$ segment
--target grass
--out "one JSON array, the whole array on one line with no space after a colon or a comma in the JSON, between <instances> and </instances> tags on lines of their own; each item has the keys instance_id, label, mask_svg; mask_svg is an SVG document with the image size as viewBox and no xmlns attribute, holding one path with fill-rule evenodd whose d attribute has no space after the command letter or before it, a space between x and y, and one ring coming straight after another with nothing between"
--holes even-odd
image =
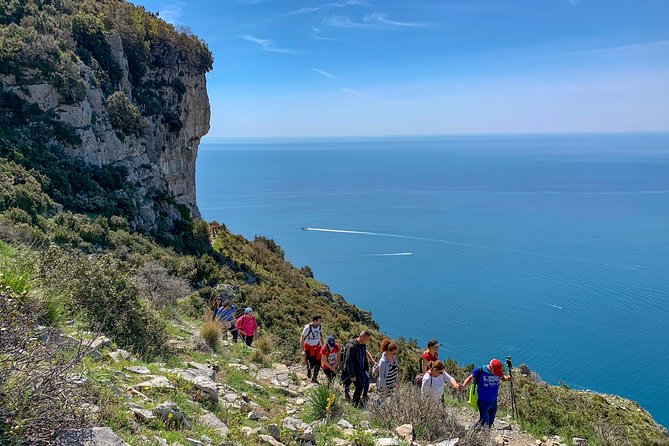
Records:
<instances>
[{"instance_id":1,"label":"grass","mask_svg":"<svg viewBox=\"0 0 669 446\"><path fill-rule=\"evenodd\" d=\"M338 389L334 387L322 385L318 385L309 391L307 402L304 414L305 421L310 422L323 419L327 420L331 420L338 416L342 413L341 395Z\"/></svg>"},{"instance_id":2,"label":"grass","mask_svg":"<svg viewBox=\"0 0 669 446\"><path fill-rule=\"evenodd\" d=\"M201 327L200 335L205 342L211 347L214 352L218 351L220 349L221 341L221 334L220 327L218 322L209 320L203 323Z\"/></svg>"}]
</instances>

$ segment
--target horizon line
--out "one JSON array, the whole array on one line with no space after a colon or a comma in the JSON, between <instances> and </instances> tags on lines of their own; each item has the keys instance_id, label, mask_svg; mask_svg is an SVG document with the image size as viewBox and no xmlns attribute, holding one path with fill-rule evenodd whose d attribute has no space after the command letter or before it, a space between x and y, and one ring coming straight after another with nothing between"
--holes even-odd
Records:
<instances>
[{"instance_id":1,"label":"horizon line","mask_svg":"<svg viewBox=\"0 0 669 446\"><path fill-rule=\"evenodd\" d=\"M636 131L584 131L562 132L495 132L469 133L465 132L445 133L423 134L380 134L358 135L296 135L288 136L284 135L278 136L205 136L201 138L201 143L206 143L213 140L255 140L270 139L274 140L281 139L289 140L294 139L353 139L390 138L427 138L442 137L465 136L502 136L553 135L622 135L649 134L669 134L669 130L640 130Z\"/></svg>"}]
</instances>

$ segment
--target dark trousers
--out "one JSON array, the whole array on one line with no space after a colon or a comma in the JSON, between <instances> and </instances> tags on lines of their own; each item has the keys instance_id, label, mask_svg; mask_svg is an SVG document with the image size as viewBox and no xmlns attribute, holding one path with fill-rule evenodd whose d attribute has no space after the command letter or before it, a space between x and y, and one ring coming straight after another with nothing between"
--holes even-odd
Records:
<instances>
[{"instance_id":1,"label":"dark trousers","mask_svg":"<svg viewBox=\"0 0 669 446\"><path fill-rule=\"evenodd\" d=\"M235 344L238 340L239 334L237 330L233 325L232 327L228 329L228 332L232 335L232 339ZM226 338L227 340L227 336L226 334Z\"/></svg>"},{"instance_id":2,"label":"dark trousers","mask_svg":"<svg viewBox=\"0 0 669 446\"><path fill-rule=\"evenodd\" d=\"M241 335L241 336L248 347L252 347L253 337L252 335Z\"/></svg>"},{"instance_id":3,"label":"dark trousers","mask_svg":"<svg viewBox=\"0 0 669 446\"><path fill-rule=\"evenodd\" d=\"M480 416L478 423L479 425L492 427L494 422L498 406L496 401L484 401L478 400L478 404Z\"/></svg>"},{"instance_id":4,"label":"dark trousers","mask_svg":"<svg viewBox=\"0 0 669 446\"><path fill-rule=\"evenodd\" d=\"M364 408L367 402L368 397L369 383L369 376L365 373L363 373L362 376L357 377L357 378L354 382L348 379L348 385L344 384L345 386L345 393L349 393L347 387L349 388L352 383L354 387L354 391L351 402L355 407Z\"/></svg>"},{"instance_id":5,"label":"dark trousers","mask_svg":"<svg viewBox=\"0 0 669 446\"><path fill-rule=\"evenodd\" d=\"M324 368L322 369L328 380L328 384L331 384L333 381L335 377L336 373L328 368Z\"/></svg>"},{"instance_id":6,"label":"dark trousers","mask_svg":"<svg viewBox=\"0 0 669 446\"><path fill-rule=\"evenodd\" d=\"M318 358L314 355L310 355L310 351L305 349L305 360L307 367L307 371L309 378L310 376L313 383L317 382L317 378L320 370L321 363L320 358Z\"/></svg>"}]
</instances>

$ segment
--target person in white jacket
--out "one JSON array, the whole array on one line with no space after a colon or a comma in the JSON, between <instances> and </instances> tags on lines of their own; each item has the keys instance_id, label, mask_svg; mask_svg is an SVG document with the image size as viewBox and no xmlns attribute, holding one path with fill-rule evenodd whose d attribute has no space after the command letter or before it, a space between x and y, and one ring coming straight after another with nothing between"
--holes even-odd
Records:
<instances>
[{"instance_id":1,"label":"person in white jacket","mask_svg":"<svg viewBox=\"0 0 669 446\"><path fill-rule=\"evenodd\" d=\"M378 390L382 398L389 396L397 387L399 380L399 374L397 356L398 348L397 344L393 342L390 339L386 338L381 342L381 348L382 356L377 366L379 371L379 375L376 382Z\"/></svg>"},{"instance_id":2,"label":"person in white jacket","mask_svg":"<svg viewBox=\"0 0 669 446\"><path fill-rule=\"evenodd\" d=\"M440 361L429 362L428 370L423 376L421 388L421 394L426 397L435 398L439 400L444 404L443 394L445 385L448 381L454 389L461 390L462 386L452 377L446 372L444 363Z\"/></svg>"}]
</instances>

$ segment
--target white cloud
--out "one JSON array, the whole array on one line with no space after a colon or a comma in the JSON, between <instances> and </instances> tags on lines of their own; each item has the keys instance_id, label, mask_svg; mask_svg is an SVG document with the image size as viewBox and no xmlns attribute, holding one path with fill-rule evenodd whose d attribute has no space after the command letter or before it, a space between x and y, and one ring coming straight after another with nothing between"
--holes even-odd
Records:
<instances>
[{"instance_id":1,"label":"white cloud","mask_svg":"<svg viewBox=\"0 0 669 446\"><path fill-rule=\"evenodd\" d=\"M259 45L264 51L281 53L290 54L295 54L294 50L283 48L281 48L274 46L274 41L268 39L264 39L258 38L252 35L240 35L239 37L245 40Z\"/></svg>"},{"instance_id":2,"label":"white cloud","mask_svg":"<svg viewBox=\"0 0 669 446\"><path fill-rule=\"evenodd\" d=\"M330 26L344 28L369 29L378 28L378 25L365 22L358 22L351 20L351 18L347 16L342 16L332 15L324 19L323 23Z\"/></svg>"},{"instance_id":3,"label":"white cloud","mask_svg":"<svg viewBox=\"0 0 669 446\"><path fill-rule=\"evenodd\" d=\"M330 73L320 69L316 68L312 68L312 72L313 71L325 77L332 79L337 79L337 77Z\"/></svg>"},{"instance_id":4,"label":"white cloud","mask_svg":"<svg viewBox=\"0 0 669 446\"><path fill-rule=\"evenodd\" d=\"M346 93L351 94L355 96L367 98L369 97L369 95L365 93L355 89L347 87L341 87L341 91L345 92Z\"/></svg>"},{"instance_id":5,"label":"white cloud","mask_svg":"<svg viewBox=\"0 0 669 446\"><path fill-rule=\"evenodd\" d=\"M391 20L387 18L386 14L375 12L364 17L364 21L370 23L376 24L376 23L390 26L405 27L423 27L428 25L424 23L414 22L406 22Z\"/></svg>"},{"instance_id":6,"label":"white cloud","mask_svg":"<svg viewBox=\"0 0 669 446\"><path fill-rule=\"evenodd\" d=\"M184 6L186 6L186 2L177 0L168 2L161 6L158 12L159 17L165 21L171 24L177 24L182 16Z\"/></svg>"},{"instance_id":7,"label":"white cloud","mask_svg":"<svg viewBox=\"0 0 669 446\"><path fill-rule=\"evenodd\" d=\"M321 33L323 32L318 28L313 28L311 37L316 40L323 40L332 41L337 39L330 37L323 36Z\"/></svg>"}]
</instances>

